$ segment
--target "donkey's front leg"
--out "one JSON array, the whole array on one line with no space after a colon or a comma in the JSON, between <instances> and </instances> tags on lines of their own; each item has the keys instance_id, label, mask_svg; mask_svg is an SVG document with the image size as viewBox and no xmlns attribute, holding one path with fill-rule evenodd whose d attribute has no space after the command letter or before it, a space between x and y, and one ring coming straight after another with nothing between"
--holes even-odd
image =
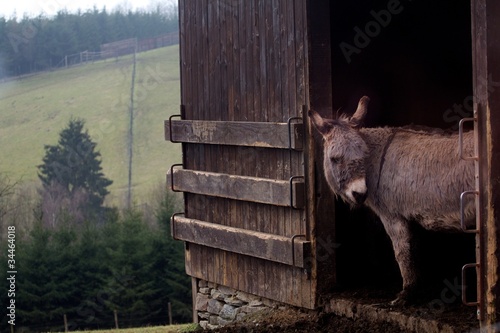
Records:
<instances>
[{"instance_id":1,"label":"donkey's front leg","mask_svg":"<svg viewBox=\"0 0 500 333\"><path fill-rule=\"evenodd\" d=\"M383 217L381 215L381 220L391 240L396 260L400 269L403 282L403 288L395 300L391 302L391 305L404 305L415 296L415 290L417 286L418 275L412 253L410 251L412 239L410 232L409 226L407 221Z\"/></svg>"}]
</instances>

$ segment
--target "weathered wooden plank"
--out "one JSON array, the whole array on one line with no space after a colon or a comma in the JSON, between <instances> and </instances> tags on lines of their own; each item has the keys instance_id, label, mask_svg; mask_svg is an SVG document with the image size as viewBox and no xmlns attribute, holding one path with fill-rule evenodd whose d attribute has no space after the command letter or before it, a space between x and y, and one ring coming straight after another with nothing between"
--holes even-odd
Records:
<instances>
[{"instance_id":1,"label":"weathered wooden plank","mask_svg":"<svg viewBox=\"0 0 500 333\"><path fill-rule=\"evenodd\" d=\"M289 148L290 143L292 149L302 149L303 143L303 124L291 122L290 126L291 140L289 140L289 127L287 123L253 122L211 121L176 120L172 119L171 121L165 120L165 139L178 142L211 144L279 148Z\"/></svg>"},{"instance_id":2,"label":"weathered wooden plank","mask_svg":"<svg viewBox=\"0 0 500 333\"><path fill-rule=\"evenodd\" d=\"M290 189L290 181L282 180L224 174L192 170L178 169L174 169L173 176L170 173L167 177L167 182L171 188L173 179L173 190L177 191L193 193L211 196L268 204L279 206L290 206L292 200L293 208L300 208L304 207L304 182L300 179L294 180Z\"/></svg>"},{"instance_id":3,"label":"weathered wooden plank","mask_svg":"<svg viewBox=\"0 0 500 333\"><path fill-rule=\"evenodd\" d=\"M310 124L306 131L306 136L308 144L305 148L308 189L307 188L309 206L307 210L309 215L308 220L311 225L312 232L311 237L316 240L315 245L319 247L315 249L315 253L321 253L322 260L316 260L312 272L311 279L313 283L313 293L317 299L323 293L331 292L331 286L336 284L337 265L336 256L337 252L329 248L325 249L324 245L336 241L336 226L338 222L335 219L335 199L324 176L324 171L321 163L315 163L322 149L321 138L315 133ZM332 92L336 90L332 85L332 44L329 26L330 22L329 16L331 3L329 0L317 0L307 3L308 31L310 38L309 50L305 55L307 59L309 76L306 88L309 92L310 100L309 108L321 110L324 117L333 117L333 99Z\"/></svg>"},{"instance_id":4,"label":"weathered wooden plank","mask_svg":"<svg viewBox=\"0 0 500 333\"><path fill-rule=\"evenodd\" d=\"M257 48L258 60L254 64L256 72L259 72L256 78L257 90L254 98L260 100L260 111L255 116L255 120L266 122L273 121L280 122L284 120L283 115L279 118L273 119L270 114L273 106L270 102L271 90L273 90L273 83L275 79L272 74L273 60L271 53L273 49L273 42L272 38L268 38L268 29L272 24L270 15L272 6L271 1L261 1L256 8L259 20L255 24L259 35ZM260 208L252 216L257 218L251 219L254 223L255 230L276 234L271 231L273 226L279 223L276 219L272 219L271 215L271 211L275 211L277 207L273 207L269 205L260 205ZM253 284L252 289L255 294L262 295L268 294L269 282L271 279L267 278L265 268L268 265L276 265L276 263L270 262L262 264L255 258L252 263L253 267L254 279L258 282ZM276 160L278 151L272 151L266 160L267 164L259 167L260 177L280 179L284 178L275 177ZM270 227L268 221L274 221Z\"/></svg>"},{"instance_id":5,"label":"weathered wooden plank","mask_svg":"<svg viewBox=\"0 0 500 333\"><path fill-rule=\"evenodd\" d=\"M239 284L245 279L250 279L252 275L250 274L253 267L249 265L240 265L252 257L255 267L266 265L275 267L276 275L267 274L263 283L267 285L265 294L260 296L288 304L313 309L310 305L304 305L302 300L300 299L288 297L289 298L283 298L281 292L277 289L272 289L272 281L277 281L280 277L280 271L298 271L302 277L306 275L302 273L304 269L264 259L242 255L214 248L210 248L213 250L213 255L219 255L222 253L235 258L233 267L236 278L238 279L233 280L230 275L229 280L217 280L221 277L216 274L212 275L204 275L199 271L194 271L192 276L218 284L230 287L238 290L245 291L247 288L247 284ZM201 252L197 251L193 251L193 256L200 256L198 261L202 263L204 262L205 258ZM202 248L206 248L208 247L191 244L191 249ZM248 284L253 284L250 280Z\"/></svg>"},{"instance_id":6,"label":"weathered wooden plank","mask_svg":"<svg viewBox=\"0 0 500 333\"><path fill-rule=\"evenodd\" d=\"M500 50L498 46L498 41L500 37L500 23L497 18L500 14L500 2L491 0L473 0L472 5L473 68L473 75L475 110L477 121L476 135L479 160L475 170L480 177L476 180L476 186L480 191L477 203L477 216L479 220L481 232L476 239L476 254L480 263L478 286L479 313L481 322L481 331L488 332L498 331L497 327L500 310L500 265L498 259L500 248L500 185L500 91L497 87L498 77L500 70Z\"/></svg>"},{"instance_id":7,"label":"weathered wooden plank","mask_svg":"<svg viewBox=\"0 0 500 333\"><path fill-rule=\"evenodd\" d=\"M175 238L191 243L224 250L249 256L273 261L302 268L307 268L308 260L310 257L310 242L300 238L295 238L293 242L294 256L292 254L292 238L226 226L221 225L184 217L176 216L172 222L174 225L173 230Z\"/></svg>"},{"instance_id":8,"label":"weathered wooden plank","mask_svg":"<svg viewBox=\"0 0 500 333\"><path fill-rule=\"evenodd\" d=\"M284 94L288 108L283 111L288 112L290 116L296 116L299 111L297 97L296 85L297 79L296 54L295 48L297 42L295 36L296 24L294 12L295 1L288 1L283 9L285 14L283 22L286 28L287 43L282 46L285 51L283 60L286 64L286 71L284 77L286 81L284 84L285 88L288 93ZM279 288L282 292L281 298L299 298L298 287L300 287L300 276L294 276L296 272L290 271L280 272L281 275ZM293 218L291 212L285 212L285 232L299 233L295 230L299 221ZM293 169L293 165L290 165L290 173ZM290 161L293 163L293 156Z\"/></svg>"},{"instance_id":9,"label":"weathered wooden plank","mask_svg":"<svg viewBox=\"0 0 500 333\"><path fill-rule=\"evenodd\" d=\"M198 279L194 277L191 278L192 296L192 304L196 304L198 287ZM193 306L193 321L194 323L198 323L199 321L198 315L198 311L196 308L196 306Z\"/></svg>"}]
</instances>

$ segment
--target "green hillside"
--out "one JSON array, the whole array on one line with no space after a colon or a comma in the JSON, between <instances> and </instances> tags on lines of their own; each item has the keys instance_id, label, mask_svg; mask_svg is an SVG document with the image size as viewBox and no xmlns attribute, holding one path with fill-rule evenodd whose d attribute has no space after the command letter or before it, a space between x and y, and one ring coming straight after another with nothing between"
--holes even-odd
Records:
<instances>
[{"instance_id":1,"label":"green hillside","mask_svg":"<svg viewBox=\"0 0 500 333\"><path fill-rule=\"evenodd\" d=\"M125 201L128 179L128 159L127 140L129 121L129 106L133 63L132 56L123 57L40 74L26 78L0 83L0 173L8 176L11 180L38 181L36 166L42 162L44 144L56 144L59 133L73 116L86 120L86 127L102 155L102 165L106 176L113 180L107 202L120 205ZM179 112L180 96L178 45L138 54L135 83L133 165L133 201L138 204L144 202L149 191L165 181L165 173L170 165L181 161L180 145L164 141L163 121L171 115Z\"/></svg>"}]
</instances>

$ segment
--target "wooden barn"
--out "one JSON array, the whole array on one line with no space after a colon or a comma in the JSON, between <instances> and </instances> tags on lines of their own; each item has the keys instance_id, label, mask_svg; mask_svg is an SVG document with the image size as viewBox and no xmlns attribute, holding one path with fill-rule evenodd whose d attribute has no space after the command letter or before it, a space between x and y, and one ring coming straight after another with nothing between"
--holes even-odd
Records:
<instances>
[{"instance_id":1,"label":"wooden barn","mask_svg":"<svg viewBox=\"0 0 500 333\"><path fill-rule=\"evenodd\" d=\"M361 0L355 1L322 0L179 0L180 37L181 98L180 115L165 121L165 139L182 143L183 164L173 166L167 176L169 185L175 191L184 192L184 212L171 217L173 237L185 242L186 271L193 279L193 293L201 280L295 306L316 309L335 299L340 291L383 290L394 296L401 282L390 243L377 217L365 210L351 210L332 196L322 176L321 163L321 140L312 130L306 114L310 108L331 119L339 112L353 112L360 96L369 95L371 99L365 126L395 126L416 124L457 131L460 119L469 117L468 126L475 131L477 156L470 157L477 170L476 186L468 195L476 200L478 230L458 235L437 234L416 230L424 245L421 263L429 289L429 300L440 299L442 303L462 301L477 308L478 324L493 332L500 313L499 257L500 228L500 2L493 0ZM467 292L461 292L452 300L445 287L456 281L467 285Z\"/></svg>"}]
</instances>

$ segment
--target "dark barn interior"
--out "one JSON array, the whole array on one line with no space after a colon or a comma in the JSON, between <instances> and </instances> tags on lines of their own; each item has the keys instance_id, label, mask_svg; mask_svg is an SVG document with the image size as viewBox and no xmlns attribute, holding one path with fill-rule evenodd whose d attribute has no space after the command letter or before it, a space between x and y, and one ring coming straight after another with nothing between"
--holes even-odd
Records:
<instances>
[{"instance_id":1,"label":"dark barn interior","mask_svg":"<svg viewBox=\"0 0 500 333\"><path fill-rule=\"evenodd\" d=\"M457 130L459 119L472 115L472 66L470 2L466 0L425 1L359 0L355 2L335 1L330 3L333 109L341 112L353 112L360 97L367 94L371 99L365 126L400 126L412 124L436 127L446 130ZM385 293L384 297L393 297L402 285L390 242L378 218L370 212L362 209L352 210L339 201L336 208L336 241L340 246L337 251L337 281L340 288L365 289L378 293ZM426 304L434 299L439 299L449 283L461 283L461 268L464 264L475 261L474 235L434 233L415 227L419 260L425 291L419 301ZM468 290L475 291L475 280L472 273L468 283ZM455 295L451 303L460 304L460 295ZM476 299L472 293L468 298Z\"/></svg>"}]
</instances>

